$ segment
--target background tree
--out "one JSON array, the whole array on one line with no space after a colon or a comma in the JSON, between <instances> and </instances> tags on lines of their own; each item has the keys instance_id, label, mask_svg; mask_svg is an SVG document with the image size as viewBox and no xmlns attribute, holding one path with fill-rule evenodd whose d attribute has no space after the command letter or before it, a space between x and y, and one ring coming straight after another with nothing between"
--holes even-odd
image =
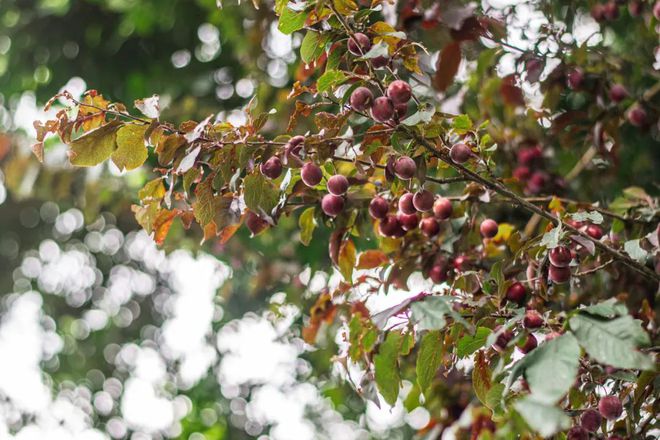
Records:
<instances>
[{"instance_id":1,"label":"background tree","mask_svg":"<svg viewBox=\"0 0 660 440\"><path fill-rule=\"evenodd\" d=\"M275 3L276 22L270 8L207 9L216 27L198 27L201 61L212 54L215 29L242 21L247 36L261 35L252 53L235 61L254 76L234 90L251 90L245 112L209 114L203 97L190 106L178 81L167 96L136 100L137 113L91 89L80 96L60 92L55 117L37 126L36 157L48 159L58 147L43 143L51 132L69 146L68 157L75 167L95 166L108 160L113 169L154 169L150 178L132 180L139 200L131 208L139 225L164 247L192 246L198 238L238 268L257 260L256 293L285 288L287 301L274 309L285 318L287 305L312 306L299 335L320 350L308 354L317 378L340 377L332 402L346 419L360 415L365 400L380 405L403 405L410 413L424 416L408 425L431 437L450 432L473 438L565 435L569 438L652 436L656 428L655 371L658 230L655 168L658 163L657 30L659 5L642 2L592 4L555 2L495 8L485 5L408 2L397 5L318 1L301 4ZM272 42L289 34L300 44L292 85ZM320 292L312 288L310 274L333 263L335 273ZM223 99L224 72L215 71L216 97ZM194 79L191 95L209 95ZM96 193L87 193L85 209L98 203ZM187 58L180 50L170 57L175 66ZM166 20L136 29L147 34ZM16 171L20 158L13 158L8 169ZM309 264L310 272L301 274L301 262Z\"/></svg>"}]
</instances>

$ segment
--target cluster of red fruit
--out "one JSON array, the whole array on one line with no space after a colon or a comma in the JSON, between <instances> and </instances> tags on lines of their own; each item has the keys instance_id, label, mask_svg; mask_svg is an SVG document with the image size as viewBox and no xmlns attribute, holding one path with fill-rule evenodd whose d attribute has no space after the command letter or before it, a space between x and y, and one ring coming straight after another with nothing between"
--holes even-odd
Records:
<instances>
[{"instance_id":1,"label":"cluster of red fruit","mask_svg":"<svg viewBox=\"0 0 660 440\"><path fill-rule=\"evenodd\" d=\"M535 310L531 309L526 311L523 321L523 326L525 330L526 334L516 346L522 353L526 354L535 349L538 345L538 340L531 331L539 328L543 326L544 320L540 313ZM497 326L495 331L500 332L493 346L496 351L501 352L505 351L509 343L514 339L515 335L513 329L508 329L502 330L501 326ZM510 299L511 295L524 298L526 293L524 287L520 283L516 283L509 288L506 299ZM545 339L551 339L560 335L557 333L550 333Z\"/></svg>"},{"instance_id":2,"label":"cluster of red fruit","mask_svg":"<svg viewBox=\"0 0 660 440\"><path fill-rule=\"evenodd\" d=\"M580 424L570 429L567 434L567 440L589 440L590 434L596 432L600 427L604 418L608 420L616 420L620 418L623 412L623 406L621 400L615 396L604 396L599 401L598 406L598 410L593 409L589 409L583 412L580 419ZM615 435L607 437L607 440L622 440L622 437Z\"/></svg>"},{"instance_id":3,"label":"cluster of red fruit","mask_svg":"<svg viewBox=\"0 0 660 440\"><path fill-rule=\"evenodd\" d=\"M641 15L644 9L645 3L641 0L631 0L627 2L619 0L611 0L605 3L597 3L592 6L591 13L592 17L599 23L615 20L619 18L619 6L627 3L629 15L636 18ZM657 20L660 20L660 1L656 1L653 7L652 13Z\"/></svg>"},{"instance_id":4,"label":"cluster of red fruit","mask_svg":"<svg viewBox=\"0 0 660 440\"><path fill-rule=\"evenodd\" d=\"M544 191L551 182L551 177L544 169L543 153L541 147L537 144L526 146L520 149L517 154L517 159L518 165L513 171L513 176L521 182L525 184L525 193L530 194L538 194Z\"/></svg>"},{"instance_id":5,"label":"cluster of red fruit","mask_svg":"<svg viewBox=\"0 0 660 440\"><path fill-rule=\"evenodd\" d=\"M396 122L404 118L408 110L408 103L412 96L412 91L410 86L407 82L400 80L395 80L388 85L385 95L375 98L371 90L367 87L361 86L355 89L352 93L349 100L352 109L361 112L369 110L372 118L379 122L387 122L391 121Z\"/></svg>"}]
</instances>

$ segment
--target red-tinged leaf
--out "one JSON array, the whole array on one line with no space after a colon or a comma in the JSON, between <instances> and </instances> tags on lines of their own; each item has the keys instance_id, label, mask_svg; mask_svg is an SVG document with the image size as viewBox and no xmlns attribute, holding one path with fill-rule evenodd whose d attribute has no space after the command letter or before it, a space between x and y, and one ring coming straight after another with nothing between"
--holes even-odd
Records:
<instances>
[{"instance_id":1,"label":"red-tinged leaf","mask_svg":"<svg viewBox=\"0 0 660 440\"><path fill-rule=\"evenodd\" d=\"M475 393L481 402L485 405L487 404L486 396L492 385L491 373L483 351L478 351L475 358L475 364L472 373L472 380Z\"/></svg>"},{"instance_id":2,"label":"red-tinged leaf","mask_svg":"<svg viewBox=\"0 0 660 440\"><path fill-rule=\"evenodd\" d=\"M460 44L457 42L452 42L443 48L438 59L437 66L437 71L434 80L435 88L440 91L444 91L451 85L458 70L461 60L461 53Z\"/></svg>"},{"instance_id":3,"label":"red-tinged leaf","mask_svg":"<svg viewBox=\"0 0 660 440\"><path fill-rule=\"evenodd\" d=\"M456 29L452 29L450 33L453 39L457 41L473 41L477 39L484 34L484 28L481 23L476 17L473 16L466 19L462 23L460 27Z\"/></svg>"},{"instance_id":4,"label":"red-tinged leaf","mask_svg":"<svg viewBox=\"0 0 660 440\"><path fill-rule=\"evenodd\" d=\"M241 225L241 223L236 223L238 224L229 225L223 228L218 235L219 235L219 243L221 244L225 244L239 229Z\"/></svg>"},{"instance_id":5,"label":"red-tinged leaf","mask_svg":"<svg viewBox=\"0 0 660 440\"><path fill-rule=\"evenodd\" d=\"M336 265L338 265L339 257L339 252L342 241L342 238L345 231L342 229L333 231L329 239L329 255L332 262Z\"/></svg>"},{"instance_id":6,"label":"red-tinged leaf","mask_svg":"<svg viewBox=\"0 0 660 440\"><path fill-rule=\"evenodd\" d=\"M215 222L212 221L202 226L204 234L203 238L202 243L213 238L217 235L217 227Z\"/></svg>"},{"instance_id":7,"label":"red-tinged leaf","mask_svg":"<svg viewBox=\"0 0 660 440\"><path fill-rule=\"evenodd\" d=\"M308 324L303 329L302 334L305 341L310 344L314 344L316 340L316 337L322 323L331 323L334 319L336 312L336 305L332 302L332 298L330 294L325 292L320 295L315 303L310 310L310 319Z\"/></svg>"},{"instance_id":8,"label":"red-tinged leaf","mask_svg":"<svg viewBox=\"0 0 660 440\"><path fill-rule=\"evenodd\" d=\"M368 250L361 253L359 257L357 268L360 269L372 269L380 266L389 262L389 259L386 254L379 250Z\"/></svg>"},{"instance_id":9,"label":"red-tinged leaf","mask_svg":"<svg viewBox=\"0 0 660 440\"><path fill-rule=\"evenodd\" d=\"M44 155L44 143L42 142L38 142L34 144L33 143L32 150L33 152L36 157L40 163L43 163ZM3 155L2 155L0 150L0 158L1 160Z\"/></svg>"},{"instance_id":10,"label":"red-tinged leaf","mask_svg":"<svg viewBox=\"0 0 660 440\"><path fill-rule=\"evenodd\" d=\"M522 91L516 84L516 76L512 74L502 79L500 87L500 92L505 103L506 104L512 106L521 106L525 104L524 97Z\"/></svg>"},{"instance_id":11,"label":"red-tinged leaf","mask_svg":"<svg viewBox=\"0 0 660 440\"><path fill-rule=\"evenodd\" d=\"M153 222L154 240L158 245L162 244L168 233L174 219L179 214L179 210L161 210L157 215Z\"/></svg>"}]
</instances>

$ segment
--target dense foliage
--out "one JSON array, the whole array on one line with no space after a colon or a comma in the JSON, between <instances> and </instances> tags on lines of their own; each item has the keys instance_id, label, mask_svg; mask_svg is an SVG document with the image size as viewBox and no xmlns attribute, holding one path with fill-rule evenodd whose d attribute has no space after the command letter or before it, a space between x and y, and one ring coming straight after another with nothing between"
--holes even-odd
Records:
<instances>
[{"instance_id":1,"label":"dense foliage","mask_svg":"<svg viewBox=\"0 0 660 440\"><path fill-rule=\"evenodd\" d=\"M244 225L257 242L283 229L271 246L295 238L307 246L327 239L329 259L343 279L314 298L301 335L307 343L325 345L338 331L341 339L335 359L358 396L382 404L395 405L406 380L405 409L424 406L432 416L422 433L455 429L472 438L503 438L564 435L569 439L643 437L657 433L657 304L660 267L657 186L660 98L656 59L660 6L646 2L579 4L598 24L596 37L577 39L580 24L572 2L542 2L538 9L549 23L520 37L522 49L506 41L519 18L514 7L498 12L458 2L402 2L397 8L383 2L317 1L298 3L275 2L279 32L301 36L295 83L283 93L290 103L274 112L254 98L246 105L244 125L211 115L200 120L169 122L161 117L160 98L155 95L127 105L90 89L80 99L65 91L56 95L45 108L58 108L54 119L35 122L38 138L32 149L39 160L47 157L50 133L68 145L70 163L78 168L109 162L122 171L150 165L154 176L139 189L132 210L138 223L160 244L166 243L172 226L178 224L221 250ZM370 307L370 297L392 290L411 291L402 302L377 312Z\"/></svg>"}]
</instances>

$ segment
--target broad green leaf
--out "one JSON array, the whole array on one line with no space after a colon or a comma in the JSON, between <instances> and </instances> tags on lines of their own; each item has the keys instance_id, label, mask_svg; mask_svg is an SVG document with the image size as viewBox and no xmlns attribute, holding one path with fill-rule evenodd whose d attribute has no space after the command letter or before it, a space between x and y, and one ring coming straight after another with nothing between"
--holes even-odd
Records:
<instances>
[{"instance_id":1,"label":"broad green leaf","mask_svg":"<svg viewBox=\"0 0 660 440\"><path fill-rule=\"evenodd\" d=\"M279 198L279 192L264 176L259 173L254 173L245 177L243 182L244 190L244 199L247 207L256 213L264 212L270 216L273 209L277 205Z\"/></svg>"},{"instance_id":2,"label":"broad green leaf","mask_svg":"<svg viewBox=\"0 0 660 440\"><path fill-rule=\"evenodd\" d=\"M325 48L325 43L327 40L326 36L318 32L308 31L303 39L300 49L301 58L304 63L310 63L316 60L323 52Z\"/></svg>"},{"instance_id":3,"label":"broad green leaf","mask_svg":"<svg viewBox=\"0 0 660 440\"><path fill-rule=\"evenodd\" d=\"M410 307L411 308L413 321L418 325L418 330L439 330L445 327L447 315L451 316L454 320L463 324L466 328L470 326L462 317L459 313L454 310L452 306L452 298L443 296L428 296L422 300L414 302Z\"/></svg>"},{"instance_id":4,"label":"broad green leaf","mask_svg":"<svg viewBox=\"0 0 660 440\"><path fill-rule=\"evenodd\" d=\"M139 167L147 160L148 153L144 138L145 133L148 125L126 124L117 131L116 138L117 149L112 154L111 159L120 170L131 170Z\"/></svg>"},{"instance_id":5,"label":"broad green leaf","mask_svg":"<svg viewBox=\"0 0 660 440\"><path fill-rule=\"evenodd\" d=\"M400 377L398 361L399 353L403 338L403 335L397 331L392 331L387 334L385 341L380 345L378 353L374 356L375 376L375 380L379 391L387 403L391 405L395 404L399 393L400 383Z\"/></svg>"},{"instance_id":6,"label":"broad green leaf","mask_svg":"<svg viewBox=\"0 0 660 440\"><path fill-rule=\"evenodd\" d=\"M278 29L283 33L288 35L298 30L302 29L304 25L308 15L308 13L304 11L300 11L296 12L286 7L282 9L282 12L279 18Z\"/></svg>"},{"instance_id":7,"label":"broad green leaf","mask_svg":"<svg viewBox=\"0 0 660 440\"><path fill-rule=\"evenodd\" d=\"M513 368L508 383L509 387L522 373L529 385L532 397L537 401L548 404L553 404L566 394L575 381L579 365L580 353L580 348L573 334L568 333L543 343L515 364Z\"/></svg>"},{"instance_id":8,"label":"broad green leaf","mask_svg":"<svg viewBox=\"0 0 660 440\"><path fill-rule=\"evenodd\" d=\"M116 149L116 138L117 130L124 124L117 121L112 121L100 127L88 132L82 136L70 142L70 147L69 156L72 165L83 167L94 166L103 162L109 158Z\"/></svg>"},{"instance_id":9,"label":"broad green leaf","mask_svg":"<svg viewBox=\"0 0 660 440\"><path fill-rule=\"evenodd\" d=\"M628 312L626 305L613 298L608 299L608 300L580 309L581 312L585 312L590 314L599 316L607 318L613 318L616 316L625 316Z\"/></svg>"},{"instance_id":10,"label":"broad green leaf","mask_svg":"<svg viewBox=\"0 0 660 440\"><path fill-rule=\"evenodd\" d=\"M472 128L473 124L471 120L468 115L462 114L464 115L459 115L452 119L452 128L458 132L464 133Z\"/></svg>"},{"instance_id":11,"label":"broad green leaf","mask_svg":"<svg viewBox=\"0 0 660 440\"><path fill-rule=\"evenodd\" d=\"M525 397L514 402L514 407L525 420L529 427L536 431L543 437L549 437L561 431L568 429L571 425L571 420L562 410L554 406L539 402L530 397Z\"/></svg>"},{"instance_id":12,"label":"broad green leaf","mask_svg":"<svg viewBox=\"0 0 660 440\"><path fill-rule=\"evenodd\" d=\"M417 383L424 394L432 382L438 369L442 362L443 344L442 336L439 331L434 331L426 333L421 341L420 347L416 363L416 369Z\"/></svg>"},{"instance_id":13,"label":"broad green leaf","mask_svg":"<svg viewBox=\"0 0 660 440\"><path fill-rule=\"evenodd\" d=\"M192 203L193 213L196 220L202 228L214 220L217 207L217 199L213 192L212 183L212 179L208 178L196 186L195 191L196 200Z\"/></svg>"},{"instance_id":14,"label":"broad green leaf","mask_svg":"<svg viewBox=\"0 0 660 440\"><path fill-rule=\"evenodd\" d=\"M457 342L456 351L456 355L460 358L462 358L470 355L481 348L485 345L489 335L491 334L491 329L484 327L478 327L474 335L470 335L468 334L464 336Z\"/></svg>"},{"instance_id":15,"label":"broad green leaf","mask_svg":"<svg viewBox=\"0 0 660 440\"><path fill-rule=\"evenodd\" d=\"M484 404L489 408L495 412L499 412L498 409L501 410L502 408L502 397L505 390L505 385L501 383L494 383L486 395Z\"/></svg>"},{"instance_id":16,"label":"broad green leaf","mask_svg":"<svg viewBox=\"0 0 660 440\"><path fill-rule=\"evenodd\" d=\"M335 86L341 84L346 78L344 73L340 71L336 70L326 70L322 76L318 79L317 84L317 90L320 92L325 92L331 90Z\"/></svg>"},{"instance_id":17,"label":"broad green leaf","mask_svg":"<svg viewBox=\"0 0 660 440\"><path fill-rule=\"evenodd\" d=\"M637 350L639 346L649 345L650 341L648 334L642 328L639 320L635 320L629 315L622 316L611 320L605 320L579 313L569 320L570 327L580 344L591 357L597 361L616 368L645 369L654 369L654 362L650 357Z\"/></svg>"},{"instance_id":18,"label":"broad green leaf","mask_svg":"<svg viewBox=\"0 0 660 440\"><path fill-rule=\"evenodd\" d=\"M571 214L570 213L571 218L576 221L581 222L590 222L595 224L599 224L603 223L603 217L601 213L596 211L591 211L589 212L585 211L581 211Z\"/></svg>"},{"instance_id":19,"label":"broad green leaf","mask_svg":"<svg viewBox=\"0 0 660 440\"><path fill-rule=\"evenodd\" d=\"M299 218L299 224L301 237L301 241L306 247L310 243L312 238L313 232L316 226L316 222L314 218L315 207L311 207L302 212Z\"/></svg>"},{"instance_id":20,"label":"broad green leaf","mask_svg":"<svg viewBox=\"0 0 660 440\"><path fill-rule=\"evenodd\" d=\"M405 125L411 126L415 126L421 123L427 123L431 121L435 112L435 108L432 106L427 106L424 108L420 108L417 112L410 116L404 119L402 122Z\"/></svg>"},{"instance_id":21,"label":"broad green leaf","mask_svg":"<svg viewBox=\"0 0 660 440\"><path fill-rule=\"evenodd\" d=\"M645 263L648 256L648 252L640 246L641 239L634 240L630 240L625 242L624 247L625 252L633 259L640 263Z\"/></svg>"},{"instance_id":22,"label":"broad green leaf","mask_svg":"<svg viewBox=\"0 0 660 440\"><path fill-rule=\"evenodd\" d=\"M379 42L371 47L371 49L361 57L359 58L360 60L371 59L376 58L382 56L389 57L389 46L383 42Z\"/></svg>"},{"instance_id":23,"label":"broad green leaf","mask_svg":"<svg viewBox=\"0 0 660 440\"><path fill-rule=\"evenodd\" d=\"M339 253L338 262L339 268L342 275L347 282L352 282L352 278L353 270L355 266L356 262L356 249L354 244L352 240L348 239L342 243Z\"/></svg>"}]
</instances>

